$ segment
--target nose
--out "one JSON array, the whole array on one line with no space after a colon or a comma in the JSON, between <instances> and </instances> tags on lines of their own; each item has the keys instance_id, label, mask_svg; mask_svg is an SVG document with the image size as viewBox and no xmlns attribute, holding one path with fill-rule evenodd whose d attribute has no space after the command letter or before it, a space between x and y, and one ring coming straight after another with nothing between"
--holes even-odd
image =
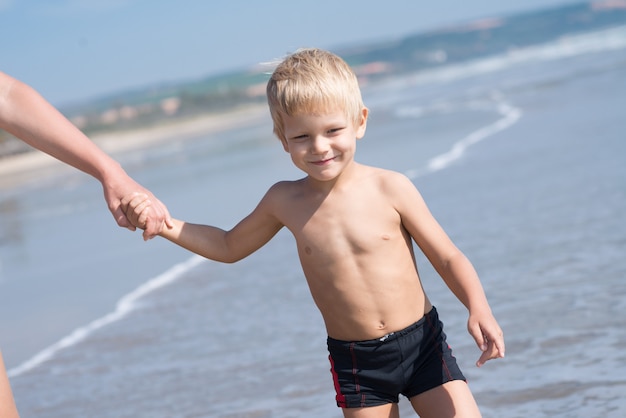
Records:
<instances>
[{"instance_id":1,"label":"nose","mask_svg":"<svg viewBox=\"0 0 626 418\"><path fill-rule=\"evenodd\" d=\"M311 144L311 152L315 154L322 154L326 153L329 149L329 143L330 143L328 138L322 135L317 135L312 139Z\"/></svg>"}]
</instances>

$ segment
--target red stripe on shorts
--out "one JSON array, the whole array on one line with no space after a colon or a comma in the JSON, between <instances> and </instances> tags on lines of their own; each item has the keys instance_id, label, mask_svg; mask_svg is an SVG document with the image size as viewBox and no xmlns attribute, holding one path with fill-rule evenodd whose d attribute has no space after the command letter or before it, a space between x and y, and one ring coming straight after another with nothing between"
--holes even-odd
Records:
<instances>
[{"instance_id":1,"label":"red stripe on shorts","mask_svg":"<svg viewBox=\"0 0 626 418\"><path fill-rule=\"evenodd\" d=\"M336 401L339 407L345 408L346 406L346 402L345 397L341 392L337 374L335 371L335 367L334 362L332 356L329 355L329 359L331 366L331 372L333 379L335 389L336 393Z\"/></svg>"}]
</instances>

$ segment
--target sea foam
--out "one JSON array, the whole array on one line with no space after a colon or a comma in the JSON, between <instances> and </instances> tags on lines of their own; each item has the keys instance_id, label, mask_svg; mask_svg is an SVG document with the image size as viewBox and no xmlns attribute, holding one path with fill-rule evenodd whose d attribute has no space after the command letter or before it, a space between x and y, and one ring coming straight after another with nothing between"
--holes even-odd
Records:
<instances>
[{"instance_id":1,"label":"sea foam","mask_svg":"<svg viewBox=\"0 0 626 418\"><path fill-rule=\"evenodd\" d=\"M451 164L462 157L467 149L473 145L485 139L514 125L523 115L522 109L514 106L506 101L501 93L495 91L490 94L489 101L481 103L474 101L454 105L438 103L430 107L404 108L398 111L398 116L411 117L420 117L425 114L436 112L452 112L464 109L477 109L493 111L501 116L498 120L473 131L453 144L449 150L430 159L424 168L416 168L405 171L405 175L412 179L447 168Z\"/></svg>"}]
</instances>

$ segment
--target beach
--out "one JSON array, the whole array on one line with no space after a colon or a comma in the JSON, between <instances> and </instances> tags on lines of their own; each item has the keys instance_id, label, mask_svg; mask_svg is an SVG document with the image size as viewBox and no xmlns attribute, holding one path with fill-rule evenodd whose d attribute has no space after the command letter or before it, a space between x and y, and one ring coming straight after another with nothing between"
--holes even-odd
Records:
<instances>
[{"instance_id":1,"label":"beach","mask_svg":"<svg viewBox=\"0 0 626 418\"><path fill-rule=\"evenodd\" d=\"M363 88L364 99L371 112L366 135L357 145L357 161L399 171L412 180L445 230L475 265L507 342L507 357L475 368L479 352L466 330L467 312L420 254L417 261L424 288L443 319L448 340L485 417L623 417L625 412L622 345L626 342L626 262L622 256L626 238L622 217L626 210L626 119L626 27L609 31L582 35L567 44L555 43L444 68L440 72L403 77ZM324 326L305 285L291 234L282 230L265 248L232 266L203 260L159 238L144 243L139 235L117 228L105 205L96 181L81 173L57 167L54 173L20 185L5 183L0 189L0 341L21 417L223 417L339 417L327 357ZM137 181L154 192L177 218L228 228L252 210L267 189L278 180L301 178L275 137L265 109L258 108L249 116L248 110L221 125L189 131L182 141L177 129L146 135L124 149L99 141ZM411 405L403 398L399 405L403 416L410 416Z\"/></svg>"}]
</instances>

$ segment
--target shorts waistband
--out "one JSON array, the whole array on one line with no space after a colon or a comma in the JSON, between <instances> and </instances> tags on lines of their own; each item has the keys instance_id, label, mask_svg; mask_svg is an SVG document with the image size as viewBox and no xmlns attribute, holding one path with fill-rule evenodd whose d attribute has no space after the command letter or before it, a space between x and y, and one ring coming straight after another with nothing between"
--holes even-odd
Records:
<instances>
[{"instance_id":1,"label":"shorts waistband","mask_svg":"<svg viewBox=\"0 0 626 418\"><path fill-rule=\"evenodd\" d=\"M435 307L433 305L432 309L416 322L401 330L389 333L381 337L375 339L355 341L347 341L335 339L329 336L326 341L329 345L342 346L354 343L361 345L377 345L382 343L389 342L401 337L409 334L421 328L429 316L432 319L438 319L438 314Z\"/></svg>"}]
</instances>

